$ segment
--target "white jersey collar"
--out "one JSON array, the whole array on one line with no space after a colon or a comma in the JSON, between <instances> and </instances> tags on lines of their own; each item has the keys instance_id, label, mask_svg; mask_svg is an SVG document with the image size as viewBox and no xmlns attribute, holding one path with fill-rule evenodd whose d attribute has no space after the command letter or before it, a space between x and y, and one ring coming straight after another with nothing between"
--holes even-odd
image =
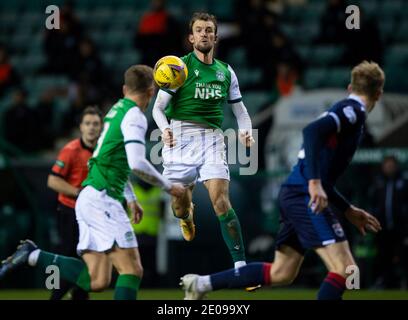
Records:
<instances>
[{"instance_id":1,"label":"white jersey collar","mask_svg":"<svg viewBox=\"0 0 408 320\"><path fill-rule=\"evenodd\" d=\"M350 94L348 97L348 99L351 99L356 101L360 103L362 107L362 109L365 113L366 112L365 105L362 99L358 96L354 94Z\"/></svg>"}]
</instances>

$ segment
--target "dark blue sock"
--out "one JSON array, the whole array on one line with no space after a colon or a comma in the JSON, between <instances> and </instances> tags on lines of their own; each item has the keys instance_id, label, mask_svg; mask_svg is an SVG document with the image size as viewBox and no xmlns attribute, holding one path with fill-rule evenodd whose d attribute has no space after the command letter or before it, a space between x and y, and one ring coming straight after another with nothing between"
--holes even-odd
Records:
<instances>
[{"instance_id":1,"label":"dark blue sock","mask_svg":"<svg viewBox=\"0 0 408 320\"><path fill-rule=\"evenodd\" d=\"M329 272L327 276L323 282L318 293L318 300L342 300L342 296L345 290L345 278L338 274L331 272Z\"/></svg>"},{"instance_id":2,"label":"dark blue sock","mask_svg":"<svg viewBox=\"0 0 408 320\"><path fill-rule=\"evenodd\" d=\"M245 266L241 267L238 269L231 269L222 272L216 273L210 276L211 283L213 290L218 290L228 288L242 288L259 285L260 284L270 284L270 270L273 264L267 263L250 263Z\"/></svg>"}]
</instances>

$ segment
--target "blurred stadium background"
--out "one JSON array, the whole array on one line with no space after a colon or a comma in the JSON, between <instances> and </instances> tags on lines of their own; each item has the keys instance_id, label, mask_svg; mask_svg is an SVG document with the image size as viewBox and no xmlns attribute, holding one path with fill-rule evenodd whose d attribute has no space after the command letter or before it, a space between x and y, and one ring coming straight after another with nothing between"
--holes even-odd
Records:
<instances>
[{"instance_id":1,"label":"blurred stadium background","mask_svg":"<svg viewBox=\"0 0 408 320\"><path fill-rule=\"evenodd\" d=\"M404 172L408 167L408 0L362 0L358 1L326 0L177 0L160 1L138 0L81 0L75 1L15 0L0 2L0 254L2 258L11 253L20 238L33 238L44 249L52 250L59 243L55 228L56 195L46 187L46 179L58 151L67 141L78 136L76 119L85 106L96 103L105 111L120 97L122 76L128 66L138 63L153 64L156 59L167 54L183 55L190 50L186 41L187 27L191 14L196 11L209 11L218 17L219 40L217 57L229 63L237 73L245 103L253 119L254 127L259 129L258 146L259 151L258 174L251 176L239 176L237 165L231 167L231 200L241 218L249 261L273 259L273 241L279 225L276 198L280 184L294 163L301 141L300 130L332 103L345 95L351 66L365 59L378 61L386 73L385 95L369 120L365 139L345 177L340 181L339 188L353 202L379 216L383 215L379 182L387 180L382 176L381 164L385 156L394 156L399 163L401 171L397 178L404 182ZM180 276L191 272L204 274L230 267L230 258L218 231L217 222L203 188L199 186L195 191L198 232L197 240L188 244L182 241L176 223L167 211L157 233L157 278L144 283L145 288L159 287L168 288L176 287ZM363 238L346 223L346 228L353 250L361 269L361 287L370 290L394 289L406 294L408 277L408 194L405 188L402 195L393 201L394 215L385 230L396 237L385 239L371 235ZM0 298L15 297L8 289L42 288L45 276L33 270L23 270L0 284ZM299 289L318 288L326 269L312 252L306 258L304 266L293 287ZM357 4L361 11L361 30L346 30L344 26L346 4ZM60 30L47 30L45 8L51 4L59 6L62 16ZM362 296L368 298L402 297L394 292L374 291L374 295ZM232 112L226 108L224 128L237 127ZM287 297L313 297L309 291L288 291L299 292ZM27 298L31 291L20 291L16 297ZM156 128L149 111L150 130ZM270 298L279 298L278 290Z\"/></svg>"}]
</instances>

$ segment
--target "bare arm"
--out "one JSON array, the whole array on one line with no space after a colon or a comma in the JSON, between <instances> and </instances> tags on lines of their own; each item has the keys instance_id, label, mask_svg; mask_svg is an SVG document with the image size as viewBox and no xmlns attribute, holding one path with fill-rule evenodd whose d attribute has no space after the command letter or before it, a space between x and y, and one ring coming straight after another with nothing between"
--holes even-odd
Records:
<instances>
[{"instance_id":1,"label":"bare arm","mask_svg":"<svg viewBox=\"0 0 408 320\"><path fill-rule=\"evenodd\" d=\"M363 210L352 205L345 211L346 218L358 229L361 234L365 236L367 231L371 232L376 233L382 230L382 228L378 220L373 216L364 210Z\"/></svg>"},{"instance_id":2,"label":"bare arm","mask_svg":"<svg viewBox=\"0 0 408 320\"><path fill-rule=\"evenodd\" d=\"M80 192L80 188L77 188L71 185L62 178L58 176L51 174L49 176L48 174L47 186L58 193L60 193L70 197L76 198Z\"/></svg>"}]
</instances>

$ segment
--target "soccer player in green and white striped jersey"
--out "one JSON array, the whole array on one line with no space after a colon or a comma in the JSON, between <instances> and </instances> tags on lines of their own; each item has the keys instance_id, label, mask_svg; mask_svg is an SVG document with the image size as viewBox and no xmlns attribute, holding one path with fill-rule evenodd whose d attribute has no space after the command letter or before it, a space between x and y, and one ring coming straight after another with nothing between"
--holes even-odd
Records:
<instances>
[{"instance_id":1,"label":"soccer player in green and white striped jersey","mask_svg":"<svg viewBox=\"0 0 408 320\"><path fill-rule=\"evenodd\" d=\"M175 216L180 219L180 224L184 240L191 241L195 236L195 227L193 219L192 189L197 181L203 182L207 189L215 212L219 220L222 234L236 268L245 265L246 261L244 247L239 220L229 200L229 171L226 160L224 136L216 129L220 129L223 119L223 105L227 99L237 119L240 133L239 137L242 144L249 147L253 142L251 120L243 103L237 78L232 68L228 64L214 58L214 49L217 38L217 24L215 16L206 13L195 13L190 22L190 31L189 40L193 46L193 51L187 55L181 58L186 64L189 71L188 76L184 84L176 90L160 90L153 109L153 117L161 131L164 143L163 152L164 168L163 175L171 181L181 183L188 188L182 198L172 198L172 206ZM169 124L168 118L172 120Z\"/></svg>"},{"instance_id":2,"label":"soccer player in green and white striped jersey","mask_svg":"<svg viewBox=\"0 0 408 320\"><path fill-rule=\"evenodd\" d=\"M138 245L128 216L122 205L122 200L126 199L133 216L132 220L137 223L141 220L143 212L138 203L128 182L128 175L132 172L153 185L159 186L176 198L184 193L184 187L180 184L172 183L158 172L145 158L145 135L147 128L147 121L144 114L154 93L152 69L147 66L138 65L130 67L126 72L123 89L124 97L115 104L104 119L104 127L93 155L89 162L89 175L83 183L84 188L80 193L75 207L80 234L77 249L83 260L57 255L41 250L30 240L23 241L15 253L0 266L0 279L10 271L26 263L46 269L49 265L59 266L61 278L75 284L86 291L101 291L108 287L111 281L112 263L119 273L115 288L115 299L131 300L136 298L143 271L138 249Z\"/></svg>"}]
</instances>

